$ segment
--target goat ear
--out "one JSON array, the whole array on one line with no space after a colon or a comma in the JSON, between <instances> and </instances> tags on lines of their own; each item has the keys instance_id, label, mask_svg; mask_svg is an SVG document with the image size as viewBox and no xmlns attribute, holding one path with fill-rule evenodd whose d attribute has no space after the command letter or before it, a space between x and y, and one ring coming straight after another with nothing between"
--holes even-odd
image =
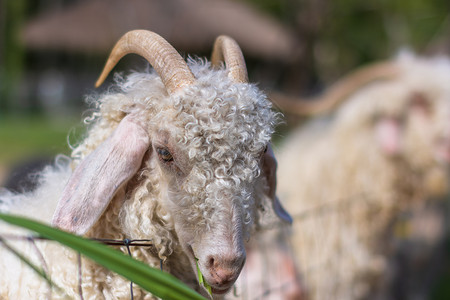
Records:
<instances>
[{"instance_id":1,"label":"goat ear","mask_svg":"<svg viewBox=\"0 0 450 300\"><path fill-rule=\"evenodd\" d=\"M387 155L393 156L400 153L401 149L401 128L400 121L392 117L386 117L382 117L376 121L375 130L375 137L378 144L382 152Z\"/></svg>"},{"instance_id":2,"label":"goat ear","mask_svg":"<svg viewBox=\"0 0 450 300\"><path fill-rule=\"evenodd\" d=\"M275 212L280 219L288 223L292 223L292 218L286 210L284 209L276 195L276 176L277 162L271 146L269 143L263 157L263 171L267 181L269 188L267 192L268 197L272 200L272 205Z\"/></svg>"},{"instance_id":3,"label":"goat ear","mask_svg":"<svg viewBox=\"0 0 450 300\"><path fill-rule=\"evenodd\" d=\"M86 233L96 222L102 214L114 196L138 170L141 165L143 157L149 147L150 139L146 130L134 120L132 115L127 115L110 136L78 165L64 189L53 217L52 224L57 227L81 235Z\"/></svg>"}]
</instances>

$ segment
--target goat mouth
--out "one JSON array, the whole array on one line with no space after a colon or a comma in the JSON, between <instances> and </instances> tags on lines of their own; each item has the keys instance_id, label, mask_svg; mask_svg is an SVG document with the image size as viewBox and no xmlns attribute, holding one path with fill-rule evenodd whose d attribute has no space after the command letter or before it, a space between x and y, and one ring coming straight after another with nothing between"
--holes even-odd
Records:
<instances>
[{"instance_id":1,"label":"goat mouth","mask_svg":"<svg viewBox=\"0 0 450 300\"><path fill-rule=\"evenodd\" d=\"M225 289L217 289L212 287L211 290L212 293L215 294L221 295L225 294L230 291L231 287L231 286Z\"/></svg>"},{"instance_id":2,"label":"goat mouth","mask_svg":"<svg viewBox=\"0 0 450 300\"><path fill-rule=\"evenodd\" d=\"M205 287L207 286L211 287L210 288L211 293L217 295L221 295L225 294L229 292L234 283L234 280L230 285L226 285L226 287L220 288L215 287L203 278L205 281L203 284ZM188 252L192 257L196 262L198 260L195 255L195 253L191 245L189 244L187 245L188 251ZM195 263L195 266L198 267L197 263ZM198 272L199 270L197 269L196 271Z\"/></svg>"}]
</instances>

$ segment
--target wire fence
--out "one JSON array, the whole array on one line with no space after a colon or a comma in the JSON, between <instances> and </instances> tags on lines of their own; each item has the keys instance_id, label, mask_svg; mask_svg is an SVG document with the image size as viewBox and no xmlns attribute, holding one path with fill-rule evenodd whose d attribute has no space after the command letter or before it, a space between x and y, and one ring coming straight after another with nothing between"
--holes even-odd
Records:
<instances>
[{"instance_id":1,"label":"wire fence","mask_svg":"<svg viewBox=\"0 0 450 300\"><path fill-rule=\"evenodd\" d=\"M49 239L38 236L22 236L18 235L2 234L0 237L0 244L8 250L17 256L22 257L22 255L15 249L9 245L7 241L15 241L20 240L29 242L38 258L43 271L43 278L49 278L48 272L49 274L48 266L41 251L36 245L36 241L49 241ZM122 239L124 240L111 239L91 238L90 240L98 242L110 246L125 246L128 254L131 257L130 247L145 247L152 248L153 246L152 240L148 239ZM83 283L81 254L79 252L77 256L78 272L78 291L80 299L84 300L83 294L82 283ZM134 299L133 282L130 282L130 299ZM160 270L163 271L163 262L160 258ZM50 287L47 299L51 299L51 287ZM21 261L27 261L26 257L25 259Z\"/></svg>"},{"instance_id":2,"label":"wire fence","mask_svg":"<svg viewBox=\"0 0 450 300\"><path fill-rule=\"evenodd\" d=\"M248 255L256 256L253 265L249 256L247 260L250 266L242 271L241 275L229 296L230 299L262 300L271 299L281 299L290 290L294 287L303 285L303 280L312 270L301 271L297 268L292 272L286 271L286 265L283 261L283 256L295 264L299 264L299 257L294 252L292 244L290 229L277 223L271 223L265 228L276 232L276 237L268 241L255 243L256 247L248 251ZM352 206L365 204L367 210L377 210L377 201L365 195L358 195L350 199L322 204L292 216L295 224L302 224L312 219L328 218L332 215L342 214L343 220ZM0 245L15 253L20 253L11 247L8 242L20 240L30 243L37 257L44 276L48 277L49 269L41 250L37 247L36 242L47 240L38 236L25 236L2 234L0 238ZM125 247L127 254L131 256L130 247L140 247L153 248L152 239L125 239L121 240L96 238L92 240L114 247ZM78 254L77 262L78 266L78 297L83 300L83 269L81 255ZM273 241L282 248L283 254L277 255L273 245ZM133 284L131 281L130 286L130 299L134 299ZM328 228L316 228L317 233L325 232ZM47 299L52 299L52 291L50 286ZM326 265L316 265L315 269L326 268ZM164 271L163 263L160 259L160 269ZM256 272L250 268L256 267ZM337 255L346 255L344 252ZM339 231L339 227L333 229ZM256 250L257 254L253 254Z\"/></svg>"}]
</instances>

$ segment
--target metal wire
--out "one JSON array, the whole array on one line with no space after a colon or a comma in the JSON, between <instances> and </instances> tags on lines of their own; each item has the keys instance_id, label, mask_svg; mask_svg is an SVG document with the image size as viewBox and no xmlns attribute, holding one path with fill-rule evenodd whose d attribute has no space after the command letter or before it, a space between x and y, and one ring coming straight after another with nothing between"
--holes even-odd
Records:
<instances>
[{"instance_id":1,"label":"metal wire","mask_svg":"<svg viewBox=\"0 0 450 300\"><path fill-rule=\"evenodd\" d=\"M49 272L48 266L42 253L38 247L37 246L34 240L30 238L26 239L30 242L33 248L37 255L37 256L41 263L44 273L48 276ZM49 289L47 298L50 300L51 300L52 296L52 288L50 284L49 285Z\"/></svg>"},{"instance_id":2,"label":"metal wire","mask_svg":"<svg viewBox=\"0 0 450 300\"><path fill-rule=\"evenodd\" d=\"M355 195L355 196L344 201L336 201L324 203L311 209L292 216L295 222L301 222L312 217L326 216L326 215L340 211L349 207L356 201L360 201L363 199L366 204L370 205L374 202L366 195ZM90 238L90 240L96 241L109 246L125 246L128 254L132 258L130 247L154 247L154 245L150 239L124 239L122 240L114 239ZM36 240L51 240L44 237L38 236L28 236L6 235L2 235L2 238L14 240L27 240L34 244ZM83 300L82 281L82 262L80 253L78 253L78 287L80 299ZM264 291L257 297L254 299L263 299L271 294L283 289L291 283L287 283L282 286L270 288ZM44 271L47 273L48 268L42 255L36 245L35 248L38 252L38 256L42 263ZM232 292L235 297L242 297L246 299L246 287L239 294L235 287ZM267 228L273 229L287 226L278 223L264 225L262 229ZM130 299L134 300L133 282L130 282ZM283 238L287 243L291 243L287 232L283 231ZM160 270L163 271L163 260L160 259ZM288 254L294 256L293 252Z\"/></svg>"},{"instance_id":3,"label":"metal wire","mask_svg":"<svg viewBox=\"0 0 450 300\"><path fill-rule=\"evenodd\" d=\"M378 199L366 194L358 194L348 198L324 202L315 207L301 212L292 216L295 223L306 222L312 218L326 218L333 214L346 212L355 205L362 205L369 210L376 209L378 205ZM122 239L124 240L92 238L92 240L111 246L125 246L130 257L132 256L130 247L148 247L155 251L154 245L150 239ZM271 287L267 284L267 272L262 272L262 277L261 281L267 289L263 290L257 297L252 299L264 299L286 288L291 284L295 284L295 282L288 282L276 287ZM35 236L0 235L0 239L7 239L28 241L34 244L36 240L49 240L43 237ZM246 283L245 272L243 272L244 285L239 290L234 287L232 293L236 297L243 299L247 299L251 298L247 295L248 281ZM293 251L292 242L287 231L283 229L282 234L282 238L290 250L288 254L295 260ZM82 274L81 255L78 253L79 291L80 299L83 300L82 281ZM45 273L48 273L48 268L44 259L38 248L34 246L37 250L38 256L42 264L42 267ZM285 225L281 225L277 222L265 225L260 229L276 229L282 226L286 228ZM130 282L130 299L134 299L133 282ZM269 250L261 263L267 263L263 260L270 258L271 255ZM296 281L301 281L301 274L296 274ZM160 260L160 269L163 270L163 260ZM52 296L50 292L48 299Z\"/></svg>"},{"instance_id":4,"label":"metal wire","mask_svg":"<svg viewBox=\"0 0 450 300\"><path fill-rule=\"evenodd\" d=\"M130 248L130 240L128 239L124 239L123 241L127 249L127 251L130 257L132 257L131 252L129 246ZM131 300L134 300L133 286L133 282L131 280L130 285L130 292Z\"/></svg>"},{"instance_id":5,"label":"metal wire","mask_svg":"<svg viewBox=\"0 0 450 300\"><path fill-rule=\"evenodd\" d=\"M82 286L82 265L81 254L78 252L77 258L78 262L78 287L79 295L81 300L84 300Z\"/></svg>"},{"instance_id":6,"label":"metal wire","mask_svg":"<svg viewBox=\"0 0 450 300\"><path fill-rule=\"evenodd\" d=\"M93 240L110 246L126 246L127 250L129 256L132 257L130 247L153 247L153 243L148 239L125 239L121 240L113 239L108 239L92 238L89 240ZM52 240L47 238L39 236L22 236L14 235L2 234L0 238L2 239L16 240L20 240L27 241L31 243L41 263L44 272L48 277L48 266L41 252L34 241L39 240L41 241L46 240ZM81 255L78 251L77 261L78 267L78 292L81 300L84 300L82 286L82 264ZM133 285L133 281L130 284L130 299L133 300L134 298ZM51 300L51 285L49 288L49 293L47 299ZM160 258L160 269L163 270L163 262Z\"/></svg>"}]
</instances>

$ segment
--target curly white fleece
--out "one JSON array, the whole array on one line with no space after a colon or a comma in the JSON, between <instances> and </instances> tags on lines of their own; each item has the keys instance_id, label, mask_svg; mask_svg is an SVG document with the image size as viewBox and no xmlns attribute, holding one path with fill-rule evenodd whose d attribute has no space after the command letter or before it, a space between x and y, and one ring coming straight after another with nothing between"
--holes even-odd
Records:
<instances>
[{"instance_id":1,"label":"curly white fleece","mask_svg":"<svg viewBox=\"0 0 450 300\"><path fill-rule=\"evenodd\" d=\"M186 220L186 226L194 226L198 235L215 226L216 220L220 220L222 203L230 200L227 196L232 195L231 200L239 206L245 225L245 233L249 234L262 220L262 216L270 214L271 206L266 195L266 183L260 169L261 154L269 141L279 117L271 108L271 104L254 84L234 84L224 69L212 71L209 62L191 59L187 62L197 80L195 84L169 97L158 75L153 72L145 73L132 73L124 78L116 75L116 85L103 94L90 96L87 100L97 108L85 121L89 127L85 137L73 150L71 163L44 174L43 178L52 178L50 186L42 185L34 194L13 196L6 192L0 192L0 201L8 201L5 210L22 213L31 217L40 216L42 207L46 207L45 217L40 219L49 222L63 185L67 179L67 173L109 136L127 113L134 113L145 123L150 134L163 131L168 131L193 168L182 182L167 182L161 167L155 159L145 159L141 168L128 185L125 200L114 198L101 218L87 234L92 237L121 239L125 238L142 239L152 239L157 251L140 247L132 248L132 255L152 266L159 267L160 258L165 260L164 269L198 290L196 275L192 271L187 258L179 244L173 217L169 212L168 206L175 203L177 216ZM129 299L129 283L118 276L88 261L83 260L83 294L85 299L92 299L102 296L113 299ZM66 289L68 294L76 297L78 292L76 263L76 256L68 250L42 241L38 246L42 250L52 278L58 285ZM5 276L1 276L0 298L24 298L29 294L46 298L46 284L23 268L2 249L0 253L0 270L9 270L14 263L18 274L28 274L28 283L23 282L19 289L17 281L5 282ZM136 289L134 299L148 299L151 295ZM25 211L21 209L21 203L33 202ZM63 295L55 294L52 299L57 299ZM11 201L15 197L21 201ZM60 173L65 174L57 179Z\"/></svg>"}]
</instances>

